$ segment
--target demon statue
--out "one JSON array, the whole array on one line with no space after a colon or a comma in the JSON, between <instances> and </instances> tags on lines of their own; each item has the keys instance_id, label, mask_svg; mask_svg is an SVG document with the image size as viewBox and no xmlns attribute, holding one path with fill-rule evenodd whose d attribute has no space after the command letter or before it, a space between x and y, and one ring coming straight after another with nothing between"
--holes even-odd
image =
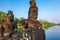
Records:
<instances>
[{"instance_id":1,"label":"demon statue","mask_svg":"<svg viewBox=\"0 0 60 40\"><path fill-rule=\"evenodd\" d=\"M36 5L35 0L31 0L30 2L30 6L28 14L28 19L22 20L22 24L25 29L27 28L28 29L32 29L30 30L34 29L32 30L37 29L41 29L42 27L41 28L42 24L38 21L37 22L38 13L38 9Z\"/></svg>"},{"instance_id":2,"label":"demon statue","mask_svg":"<svg viewBox=\"0 0 60 40\"><path fill-rule=\"evenodd\" d=\"M38 6L37 8L35 0L30 0L30 6L28 14L28 19L22 20L22 24L24 29L26 29L24 30L25 36L23 36L27 39L26 40L28 39L29 40L45 40L45 33L43 29L42 28L42 24L37 20L38 14ZM27 37L28 35L30 37L27 38ZM29 30L26 30L27 28ZM27 35L27 36L26 36L26 35Z\"/></svg>"},{"instance_id":3,"label":"demon statue","mask_svg":"<svg viewBox=\"0 0 60 40\"><path fill-rule=\"evenodd\" d=\"M38 14L38 8L37 8L35 0L31 0L30 2L30 6L28 16L28 28L32 30L37 29L42 29L42 24L37 20Z\"/></svg>"},{"instance_id":4,"label":"demon statue","mask_svg":"<svg viewBox=\"0 0 60 40\"><path fill-rule=\"evenodd\" d=\"M0 34L2 34L3 38L11 37L14 33L16 31L13 31L17 29L17 26L14 22L14 16L12 11L8 11L8 13L5 21L0 24L0 28L1 32L0 30L1 33Z\"/></svg>"},{"instance_id":5,"label":"demon statue","mask_svg":"<svg viewBox=\"0 0 60 40\"><path fill-rule=\"evenodd\" d=\"M44 30L42 29L42 24L37 20L37 17L38 17L38 7L36 6L36 3L35 0L30 0L30 8L29 8L29 12L28 12L28 19L26 19L22 21L23 28L25 29L24 31L25 31L26 35L25 36L27 35L27 36L29 36L28 39L30 38L30 40L45 40L45 33ZM26 29L28 29L28 33ZM30 35L28 35L29 33ZM25 30L26 30L26 31ZM25 38L26 38L26 37Z\"/></svg>"}]
</instances>

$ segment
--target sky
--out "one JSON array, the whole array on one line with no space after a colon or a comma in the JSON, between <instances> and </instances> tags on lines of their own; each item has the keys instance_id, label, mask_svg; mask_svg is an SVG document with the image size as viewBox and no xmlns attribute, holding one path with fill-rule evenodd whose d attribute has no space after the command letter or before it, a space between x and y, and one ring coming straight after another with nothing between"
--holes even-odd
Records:
<instances>
[{"instance_id":1,"label":"sky","mask_svg":"<svg viewBox=\"0 0 60 40\"><path fill-rule=\"evenodd\" d=\"M36 0L36 2L38 9L38 19L46 20L50 22L56 23L60 23L60 0ZM7 14L8 10L12 10L15 17L19 18L24 17L27 19L28 17L28 13L30 5L30 3L29 5L30 0L0 0L0 11L6 12Z\"/></svg>"}]
</instances>

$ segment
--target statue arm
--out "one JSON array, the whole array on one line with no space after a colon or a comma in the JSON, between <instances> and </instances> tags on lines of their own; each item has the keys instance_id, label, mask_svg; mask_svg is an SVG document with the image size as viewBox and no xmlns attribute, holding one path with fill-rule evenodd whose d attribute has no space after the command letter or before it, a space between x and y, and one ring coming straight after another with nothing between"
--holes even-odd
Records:
<instances>
[{"instance_id":1,"label":"statue arm","mask_svg":"<svg viewBox=\"0 0 60 40\"><path fill-rule=\"evenodd\" d=\"M0 37L2 37L2 36L3 30L2 32L3 28L2 30L2 24L0 22Z\"/></svg>"}]
</instances>

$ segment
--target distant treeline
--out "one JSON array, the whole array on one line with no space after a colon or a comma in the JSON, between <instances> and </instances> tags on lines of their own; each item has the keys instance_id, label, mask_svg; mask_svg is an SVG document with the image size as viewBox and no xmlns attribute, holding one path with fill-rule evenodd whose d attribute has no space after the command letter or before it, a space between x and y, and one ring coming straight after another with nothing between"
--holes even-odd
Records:
<instances>
[{"instance_id":1,"label":"distant treeline","mask_svg":"<svg viewBox=\"0 0 60 40\"><path fill-rule=\"evenodd\" d=\"M54 24L56 23L52 23L45 20L40 20L41 24L42 22L42 27L43 29L47 29L56 25Z\"/></svg>"},{"instance_id":2,"label":"distant treeline","mask_svg":"<svg viewBox=\"0 0 60 40\"><path fill-rule=\"evenodd\" d=\"M51 23L47 21L43 20L39 20L42 24L42 28L45 29L49 28L50 27L56 25L53 23ZM22 28L23 28L21 24L21 20L26 19L24 17L18 18L14 17L14 21L18 26L18 30L22 30ZM0 22L4 21L6 18L6 13L1 11L0 12Z\"/></svg>"}]
</instances>

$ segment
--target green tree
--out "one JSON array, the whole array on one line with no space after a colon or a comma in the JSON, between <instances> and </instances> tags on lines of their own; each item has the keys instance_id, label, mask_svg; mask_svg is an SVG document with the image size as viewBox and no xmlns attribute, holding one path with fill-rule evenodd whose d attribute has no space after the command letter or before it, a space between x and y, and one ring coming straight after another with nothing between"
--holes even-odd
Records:
<instances>
[{"instance_id":1,"label":"green tree","mask_svg":"<svg viewBox=\"0 0 60 40\"><path fill-rule=\"evenodd\" d=\"M45 20L40 20L41 24L42 22L42 27L43 29L47 29L55 25L55 23L52 23Z\"/></svg>"},{"instance_id":2,"label":"green tree","mask_svg":"<svg viewBox=\"0 0 60 40\"><path fill-rule=\"evenodd\" d=\"M25 19L26 18L22 17L19 19L21 21Z\"/></svg>"},{"instance_id":3,"label":"green tree","mask_svg":"<svg viewBox=\"0 0 60 40\"><path fill-rule=\"evenodd\" d=\"M6 16L6 13L1 11L0 12L0 22L5 20Z\"/></svg>"},{"instance_id":4,"label":"green tree","mask_svg":"<svg viewBox=\"0 0 60 40\"><path fill-rule=\"evenodd\" d=\"M14 21L17 25L19 23L19 19L15 17L14 20Z\"/></svg>"},{"instance_id":5,"label":"green tree","mask_svg":"<svg viewBox=\"0 0 60 40\"><path fill-rule=\"evenodd\" d=\"M20 24L23 19L26 19L24 17L18 18L16 18L15 16L14 21L16 24Z\"/></svg>"}]
</instances>

